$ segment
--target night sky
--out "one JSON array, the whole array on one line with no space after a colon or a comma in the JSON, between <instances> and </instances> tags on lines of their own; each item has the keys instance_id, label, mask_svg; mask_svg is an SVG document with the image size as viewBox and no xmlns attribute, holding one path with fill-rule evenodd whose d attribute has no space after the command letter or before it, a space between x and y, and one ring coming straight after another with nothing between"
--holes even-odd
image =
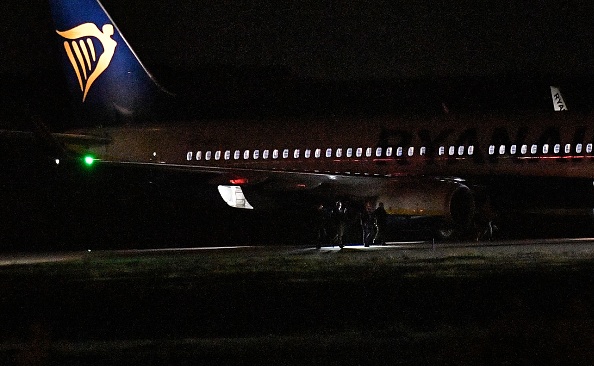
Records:
<instances>
[{"instance_id":1,"label":"night sky","mask_svg":"<svg viewBox=\"0 0 594 366\"><path fill-rule=\"evenodd\" d=\"M162 64L181 69L214 64L281 66L300 76L341 79L356 79L428 76L475 75L523 72L591 74L594 66L594 5L589 1L474 1L470 0L420 1L375 1L353 0L346 2L322 1L213 1L103 0L104 5L136 51L147 64ZM18 72L47 67L55 67L51 49L44 44L52 35L45 0L3 2L0 26L3 36L0 55L0 70Z\"/></svg>"},{"instance_id":2,"label":"night sky","mask_svg":"<svg viewBox=\"0 0 594 366\"><path fill-rule=\"evenodd\" d=\"M284 94L270 104L298 104L291 113L296 114L321 100L335 99L310 108L341 110L337 105L359 105L354 109L379 110L396 100L403 100L394 110L407 108L433 85L402 91L400 84L389 84L393 80L435 80L458 78L461 82L441 90L421 105L440 106L442 101L452 104L475 106L496 95L510 95L509 100L493 101L494 105L528 104L531 97L539 93L535 103L549 108L546 86L559 83L572 98L568 105L585 100L594 87L594 3L587 1L473 1L469 0L421 1L376 1L352 0L347 2L319 1L213 1L103 0L105 7L143 62L162 84L179 95L199 94L203 99L194 104L210 105L214 109L242 101L234 110L246 110L264 100L272 100L282 93L306 95L310 84L299 83L299 90L281 83L287 79L320 81L327 83L294 102ZM22 119L31 114L66 116L67 106L62 106L63 83L47 0L25 0L2 3L0 27L3 36L0 45L0 94L7 107L0 114L0 120L17 120L5 111L21 111ZM498 86L488 89L486 80L515 85L513 93ZM568 87L587 79L591 87L575 92ZM198 108L191 114L218 117L212 110ZM482 93L490 95L478 101L470 99ZM186 84L180 90L174 86L180 81ZM279 92L272 90L280 85L285 88ZM265 106L259 109L280 109L273 106Z\"/></svg>"}]
</instances>

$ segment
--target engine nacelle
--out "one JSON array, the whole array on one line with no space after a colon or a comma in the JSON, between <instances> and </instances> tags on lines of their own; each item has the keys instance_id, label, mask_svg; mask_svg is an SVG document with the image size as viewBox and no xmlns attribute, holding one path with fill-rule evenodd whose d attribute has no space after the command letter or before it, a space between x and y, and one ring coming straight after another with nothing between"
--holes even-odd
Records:
<instances>
[{"instance_id":1,"label":"engine nacelle","mask_svg":"<svg viewBox=\"0 0 594 366\"><path fill-rule=\"evenodd\" d=\"M441 217L460 228L467 228L472 222L475 210L475 204L474 197L470 189L465 185L453 180L432 180L414 181L404 182L393 182L387 186L384 193L377 198L378 202L383 202L386 212L391 215Z\"/></svg>"}]
</instances>

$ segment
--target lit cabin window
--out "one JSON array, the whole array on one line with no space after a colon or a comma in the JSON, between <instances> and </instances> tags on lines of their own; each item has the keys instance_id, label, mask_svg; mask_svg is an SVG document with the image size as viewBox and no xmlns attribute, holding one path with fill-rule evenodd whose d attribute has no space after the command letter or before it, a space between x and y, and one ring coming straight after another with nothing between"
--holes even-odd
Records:
<instances>
[{"instance_id":1,"label":"lit cabin window","mask_svg":"<svg viewBox=\"0 0 594 366\"><path fill-rule=\"evenodd\" d=\"M225 160L229 160L231 155L231 154L230 150L226 150L224 154L224 158Z\"/></svg>"},{"instance_id":2,"label":"lit cabin window","mask_svg":"<svg viewBox=\"0 0 594 366\"><path fill-rule=\"evenodd\" d=\"M216 151L215 154L215 160L220 160L221 156L221 151Z\"/></svg>"},{"instance_id":3,"label":"lit cabin window","mask_svg":"<svg viewBox=\"0 0 594 366\"><path fill-rule=\"evenodd\" d=\"M289 151L288 149L284 149L283 152L282 158L283 157L285 159L287 159L289 156Z\"/></svg>"},{"instance_id":4,"label":"lit cabin window","mask_svg":"<svg viewBox=\"0 0 594 366\"><path fill-rule=\"evenodd\" d=\"M259 159L259 150L254 150L253 153L253 159L255 160Z\"/></svg>"},{"instance_id":5,"label":"lit cabin window","mask_svg":"<svg viewBox=\"0 0 594 366\"><path fill-rule=\"evenodd\" d=\"M517 153L517 146L515 145L511 145L510 150L510 154L514 155L515 154Z\"/></svg>"},{"instance_id":6,"label":"lit cabin window","mask_svg":"<svg viewBox=\"0 0 594 366\"><path fill-rule=\"evenodd\" d=\"M245 150L243 155L243 159L245 160L249 159L250 155L250 150Z\"/></svg>"},{"instance_id":7,"label":"lit cabin window","mask_svg":"<svg viewBox=\"0 0 594 366\"><path fill-rule=\"evenodd\" d=\"M528 149L527 145L522 145L521 148L521 154L525 155L526 154L527 154Z\"/></svg>"},{"instance_id":8,"label":"lit cabin window","mask_svg":"<svg viewBox=\"0 0 594 366\"><path fill-rule=\"evenodd\" d=\"M297 159L300 157L300 149L295 149L293 155L294 158Z\"/></svg>"},{"instance_id":9,"label":"lit cabin window","mask_svg":"<svg viewBox=\"0 0 594 366\"><path fill-rule=\"evenodd\" d=\"M553 148L554 154L559 154L560 152L560 144L555 144Z\"/></svg>"},{"instance_id":10,"label":"lit cabin window","mask_svg":"<svg viewBox=\"0 0 594 366\"><path fill-rule=\"evenodd\" d=\"M495 151L495 147L494 145L490 145L489 148L488 153L489 155L493 155Z\"/></svg>"},{"instance_id":11,"label":"lit cabin window","mask_svg":"<svg viewBox=\"0 0 594 366\"><path fill-rule=\"evenodd\" d=\"M266 148L263 152L263 156L262 154L263 159L268 159L269 157L269 150L267 149Z\"/></svg>"},{"instance_id":12,"label":"lit cabin window","mask_svg":"<svg viewBox=\"0 0 594 366\"><path fill-rule=\"evenodd\" d=\"M393 153L393 148L391 147L387 147L386 150L386 155L387 157L391 157Z\"/></svg>"},{"instance_id":13,"label":"lit cabin window","mask_svg":"<svg viewBox=\"0 0 594 366\"><path fill-rule=\"evenodd\" d=\"M202 158L202 151L198 151L197 153L196 151L196 160L201 160Z\"/></svg>"},{"instance_id":14,"label":"lit cabin window","mask_svg":"<svg viewBox=\"0 0 594 366\"><path fill-rule=\"evenodd\" d=\"M399 157L401 157L403 153L403 151L402 147L398 147L396 152L396 156Z\"/></svg>"},{"instance_id":15,"label":"lit cabin window","mask_svg":"<svg viewBox=\"0 0 594 366\"><path fill-rule=\"evenodd\" d=\"M342 148L337 148L336 151L336 157L338 158L342 157Z\"/></svg>"},{"instance_id":16,"label":"lit cabin window","mask_svg":"<svg viewBox=\"0 0 594 366\"><path fill-rule=\"evenodd\" d=\"M531 154L536 154L538 149L537 145L532 145L531 148Z\"/></svg>"},{"instance_id":17,"label":"lit cabin window","mask_svg":"<svg viewBox=\"0 0 594 366\"><path fill-rule=\"evenodd\" d=\"M188 161L192 160L193 154L192 152L188 152L187 155L187 159Z\"/></svg>"},{"instance_id":18,"label":"lit cabin window","mask_svg":"<svg viewBox=\"0 0 594 366\"><path fill-rule=\"evenodd\" d=\"M375 155L377 157L381 157L382 153L382 149L383 148L380 147L376 148Z\"/></svg>"},{"instance_id":19,"label":"lit cabin window","mask_svg":"<svg viewBox=\"0 0 594 366\"><path fill-rule=\"evenodd\" d=\"M586 145L586 153L590 154L591 152L592 154L592 149L593 145L590 143Z\"/></svg>"},{"instance_id":20,"label":"lit cabin window","mask_svg":"<svg viewBox=\"0 0 594 366\"><path fill-rule=\"evenodd\" d=\"M372 151L374 150L370 147L369 146L366 150L366 154L365 152L366 157L371 157L372 155Z\"/></svg>"},{"instance_id":21,"label":"lit cabin window","mask_svg":"<svg viewBox=\"0 0 594 366\"><path fill-rule=\"evenodd\" d=\"M444 146L440 146L438 152L438 153L440 156L445 154L445 148Z\"/></svg>"},{"instance_id":22,"label":"lit cabin window","mask_svg":"<svg viewBox=\"0 0 594 366\"><path fill-rule=\"evenodd\" d=\"M468 147L468 155L473 155L474 151L474 146L472 145Z\"/></svg>"},{"instance_id":23,"label":"lit cabin window","mask_svg":"<svg viewBox=\"0 0 594 366\"><path fill-rule=\"evenodd\" d=\"M455 146L450 146L448 150L448 154L451 156L453 156L455 153Z\"/></svg>"},{"instance_id":24,"label":"lit cabin window","mask_svg":"<svg viewBox=\"0 0 594 366\"><path fill-rule=\"evenodd\" d=\"M331 148L327 148L326 151L325 155L327 159L328 158L332 157L332 150Z\"/></svg>"},{"instance_id":25,"label":"lit cabin window","mask_svg":"<svg viewBox=\"0 0 594 366\"><path fill-rule=\"evenodd\" d=\"M349 158L352 157L353 153L353 149L351 148L347 148L346 152L346 156Z\"/></svg>"},{"instance_id":26,"label":"lit cabin window","mask_svg":"<svg viewBox=\"0 0 594 366\"><path fill-rule=\"evenodd\" d=\"M506 146L504 145L500 145L499 149L499 153L500 155L504 155L506 151Z\"/></svg>"},{"instance_id":27,"label":"lit cabin window","mask_svg":"<svg viewBox=\"0 0 594 366\"><path fill-rule=\"evenodd\" d=\"M357 148L356 153L356 157L361 157L362 155L362 148Z\"/></svg>"},{"instance_id":28,"label":"lit cabin window","mask_svg":"<svg viewBox=\"0 0 594 366\"><path fill-rule=\"evenodd\" d=\"M542 153L545 154L547 154L549 150L549 146L548 144L544 144L542 149Z\"/></svg>"},{"instance_id":29,"label":"lit cabin window","mask_svg":"<svg viewBox=\"0 0 594 366\"><path fill-rule=\"evenodd\" d=\"M420 148L420 155L422 156L426 154L426 146L425 148L424 146Z\"/></svg>"},{"instance_id":30,"label":"lit cabin window","mask_svg":"<svg viewBox=\"0 0 594 366\"><path fill-rule=\"evenodd\" d=\"M460 156L464 155L465 147L466 146L459 146L458 149L458 155Z\"/></svg>"},{"instance_id":31,"label":"lit cabin window","mask_svg":"<svg viewBox=\"0 0 594 366\"><path fill-rule=\"evenodd\" d=\"M408 156L413 156L414 154L414 147L409 147L408 152Z\"/></svg>"},{"instance_id":32,"label":"lit cabin window","mask_svg":"<svg viewBox=\"0 0 594 366\"><path fill-rule=\"evenodd\" d=\"M576 153L579 154L582 152L583 145L580 143L576 145Z\"/></svg>"},{"instance_id":33,"label":"lit cabin window","mask_svg":"<svg viewBox=\"0 0 594 366\"><path fill-rule=\"evenodd\" d=\"M205 160L210 160L211 158L211 151L207 151L205 154Z\"/></svg>"},{"instance_id":34,"label":"lit cabin window","mask_svg":"<svg viewBox=\"0 0 594 366\"><path fill-rule=\"evenodd\" d=\"M274 149L273 152L272 156L274 160L275 159L278 159L279 155L279 153L278 149Z\"/></svg>"},{"instance_id":35,"label":"lit cabin window","mask_svg":"<svg viewBox=\"0 0 594 366\"><path fill-rule=\"evenodd\" d=\"M304 154L305 156L305 158L309 159L311 156L311 149L306 149Z\"/></svg>"},{"instance_id":36,"label":"lit cabin window","mask_svg":"<svg viewBox=\"0 0 594 366\"><path fill-rule=\"evenodd\" d=\"M571 151L571 144L567 144L566 143L565 148L564 150L565 154L569 154Z\"/></svg>"},{"instance_id":37,"label":"lit cabin window","mask_svg":"<svg viewBox=\"0 0 594 366\"><path fill-rule=\"evenodd\" d=\"M316 149L314 154L315 158L320 158L321 156L321 149L318 148Z\"/></svg>"},{"instance_id":38,"label":"lit cabin window","mask_svg":"<svg viewBox=\"0 0 594 366\"><path fill-rule=\"evenodd\" d=\"M240 154L241 154L239 150L235 150L234 153L234 160L236 160L240 159Z\"/></svg>"}]
</instances>

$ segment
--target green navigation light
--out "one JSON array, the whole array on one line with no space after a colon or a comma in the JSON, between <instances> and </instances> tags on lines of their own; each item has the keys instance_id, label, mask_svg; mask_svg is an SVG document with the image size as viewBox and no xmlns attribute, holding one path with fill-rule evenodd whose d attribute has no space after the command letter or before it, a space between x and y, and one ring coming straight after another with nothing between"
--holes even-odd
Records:
<instances>
[{"instance_id":1,"label":"green navigation light","mask_svg":"<svg viewBox=\"0 0 594 366\"><path fill-rule=\"evenodd\" d=\"M95 159L94 157L90 155L85 155L87 156L84 156L83 160L85 164L85 165L89 167L93 165L95 161Z\"/></svg>"}]
</instances>

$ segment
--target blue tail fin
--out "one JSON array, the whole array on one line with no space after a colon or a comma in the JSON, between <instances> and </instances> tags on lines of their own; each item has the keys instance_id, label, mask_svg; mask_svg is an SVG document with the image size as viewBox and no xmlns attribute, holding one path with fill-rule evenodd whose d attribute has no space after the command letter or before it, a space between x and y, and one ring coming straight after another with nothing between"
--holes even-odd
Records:
<instances>
[{"instance_id":1,"label":"blue tail fin","mask_svg":"<svg viewBox=\"0 0 594 366\"><path fill-rule=\"evenodd\" d=\"M128 122L136 119L148 110L155 96L164 91L147 71L98 0L50 0L51 8L55 26L56 36L59 42L67 79L82 118L103 124L108 124L112 118Z\"/></svg>"}]
</instances>

